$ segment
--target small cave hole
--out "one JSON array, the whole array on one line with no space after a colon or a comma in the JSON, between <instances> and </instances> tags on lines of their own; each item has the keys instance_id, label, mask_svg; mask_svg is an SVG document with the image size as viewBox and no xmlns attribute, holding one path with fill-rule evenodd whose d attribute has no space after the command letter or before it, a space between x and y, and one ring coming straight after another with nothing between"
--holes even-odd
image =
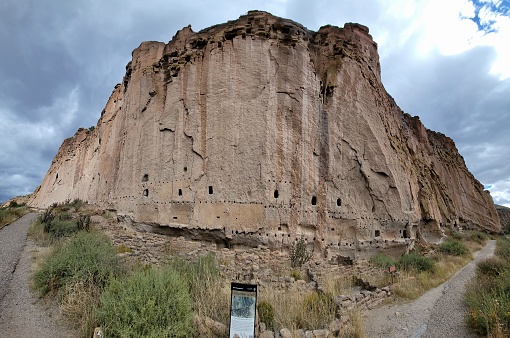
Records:
<instances>
[{"instance_id":1,"label":"small cave hole","mask_svg":"<svg viewBox=\"0 0 510 338\"><path fill-rule=\"evenodd\" d=\"M144 197L148 197L149 193L149 190L148 189L144 189L143 194Z\"/></svg>"},{"instance_id":2,"label":"small cave hole","mask_svg":"<svg viewBox=\"0 0 510 338\"><path fill-rule=\"evenodd\" d=\"M341 206L342 202L340 198L337 198L336 204L337 206Z\"/></svg>"},{"instance_id":3,"label":"small cave hole","mask_svg":"<svg viewBox=\"0 0 510 338\"><path fill-rule=\"evenodd\" d=\"M279 194L278 190L275 190L274 193L274 198L278 199L279 195Z\"/></svg>"},{"instance_id":4,"label":"small cave hole","mask_svg":"<svg viewBox=\"0 0 510 338\"><path fill-rule=\"evenodd\" d=\"M403 230L403 238L410 238L407 230Z\"/></svg>"},{"instance_id":5,"label":"small cave hole","mask_svg":"<svg viewBox=\"0 0 510 338\"><path fill-rule=\"evenodd\" d=\"M380 237L380 230L375 230L375 237Z\"/></svg>"},{"instance_id":6,"label":"small cave hole","mask_svg":"<svg viewBox=\"0 0 510 338\"><path fill-rule=\"evenodd\" d=\"M178 195L181 196L182 196L182 189L178 189Z\"/></svg>"},{"instance_id":7,"label":"small cave hole","mask_svg":"<svg viewBox=\"0 0 510 338\"><path fill-rule=\"evenodd\" d=\"M183 169L185 173L186 172L187 172L188 169L186 165Z\"/></svg>"},{"instance_id":8,"label":"small cave hole","mask_svg":"<svg viewBox=\"0 0 510 338\"><path fill-rule=\"evenodd\" d=\"M144 174L142 178L142 182L147 182L149 178L149 175L148 174Z\"/></svg>"},{"instance_id":9,"label":"small cave hole","mask_svg":"<svg viewBox=\"0 0 510 338\"><path fill-rule=\"evenodd\" d=\"M209 186L208 188L208 192L209 194L213 194L213 186Z\"/></svg>"},{"instance_id":10,"label":"small cave hole","mask_svg":"<svg viewBox=\"0 0 510 338\"><path fill-rule=\"evenodd\" d=\"M317 197L316 196L312 196L311 203L312 205L316 205L317 203Z\"/></svg>"}]
</instances>

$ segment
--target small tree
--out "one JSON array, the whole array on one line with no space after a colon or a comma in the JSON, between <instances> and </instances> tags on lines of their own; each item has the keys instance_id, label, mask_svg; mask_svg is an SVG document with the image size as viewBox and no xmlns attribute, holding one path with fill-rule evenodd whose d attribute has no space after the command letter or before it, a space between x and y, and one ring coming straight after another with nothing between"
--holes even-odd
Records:
<instances>
[{"instance_id":1,"label":"small tree","mask_svg":"<svg viewBox=\"0 0 510 338\"><path fill-rule=\"evenodd\" d=\"M307 248L306 242L302 236L296 242L291 245L290 250L290 255L291 265L293 268L300 267L305 263L309 261L313 256L313 250L310 252Z\"/></svg>"}]
</instances>

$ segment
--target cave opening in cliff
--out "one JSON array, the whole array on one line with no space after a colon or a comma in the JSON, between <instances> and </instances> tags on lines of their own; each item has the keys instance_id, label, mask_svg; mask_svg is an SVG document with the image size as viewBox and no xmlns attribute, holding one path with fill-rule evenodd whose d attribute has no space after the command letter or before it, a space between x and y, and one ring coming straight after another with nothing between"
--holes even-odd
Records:
<instances>
[{"instance_id":1,"label":"cave opening in cliff","mask_svg":"<svg viewBox=\"0 0 510 338\"><path fill-rule=\"evenodd\" d=\"M312 205L316 205L317 203L317 197L316 196L312 196L311 203Z\"/></svg>"},{"instance_id":2,"label":"cave opening in cliff","mask_svg":"<svg viewBox=\"0 0 510 338\"><path fill-rule=\"evenodd\" d=\"M375 237L380 237L380 230L375 230Z\"/></svg>"},{"instance_id":3,"label":"cave opening in cliff","mask_svg":"<svg viewBox=\"0 0 510 338\"><path fill-rule=\"evenodd\" d=\"M178 195L181 196L182 196L182 189L178 189Z\"/></svg>"},{"instance_id":4,"label":"cave opening in cliff","mask_svg":"<svg viewBox=\"0 0 510 338\"><path fill-rule=\"evenodd\" d=\"M149 175L148 174L144 174L142 178L142 182L147 182L149 178Z\"/></svg>"},{"instance_id":5,"label":"cave opening in cliff","mask_svg":"<svg viewBox=\"0 0 510 338\"><path fill-rule=\"evenodd\" d=\"M148 189L144 189L143 194L144 197L148 197L149 193L149 190Z\"/></svg>"},{"instance_id":6,"label":"cave opening in cliff","mask_svg":"<svg viewBox=\"0 0 510 338\"><path fill-rule=\"evenodd\" d=\"M278 199L279 195L279 191L277 190L275 190L274 193L274 198Z\"/></svg>"},{"instance_id":7,"label":"cave opening in cliff","mask_svg":"<svg viewBox=\"0 0 510 338\"><path fill-rule=\"evenodd\" d=\"M339 198L337 198L336 204L337 206L341 206L341 199Z\"/></svg>"},{"instance_id":8,"label":"cave opening in cliff","mask_svg":"<svg viewBox=\"0 0 510 338\"><path fill-rule=\"evenodd\" d=\"M209 186L208 188L208 192L209 194L213 194L213 186Z\"/></svg>"}]
</instances>

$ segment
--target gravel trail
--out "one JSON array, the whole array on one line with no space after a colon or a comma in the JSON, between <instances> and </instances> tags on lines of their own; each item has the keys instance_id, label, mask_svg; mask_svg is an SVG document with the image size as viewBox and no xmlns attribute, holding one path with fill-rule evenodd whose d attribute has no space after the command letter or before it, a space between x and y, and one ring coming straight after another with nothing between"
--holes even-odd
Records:
<instances>
[{"instance_id":1,"label":"gravel trail","mask_svg":"<svg viewBox=\"0 0 510 338\"><path fill-rule=\"evenodd\" d=\"M493 255L495 248L495 241L491 240L482 250L476 254L475 259L458 272L448 281L424 294L424 295L411 303L386 305L370 311L365 318L365 331L368 337L387 338L426 338L449 337L469 338L477 336L469 332L464 323L464 315L466 308L462 296L466 283L475 276L476 263Z\"/></svg>"},{"instance_id":2,"label":"gravel trail","mask_svg":"<svg viewBox=\"0 0 510 338\"><path fill-rule=\"evenodd\" d=\"M31 222L37 218L38 214L34 213L25 216L0 230L0 331L3 337L31 338L36 337L70 337L74 335L62 325L57 322L58 312L55 316L50 316L52 308L45 308L37 296L29 289L29 284L32 267L32 254L37 248L29 239L27 242L27 231Z\"/></svg>"}]
</instances>

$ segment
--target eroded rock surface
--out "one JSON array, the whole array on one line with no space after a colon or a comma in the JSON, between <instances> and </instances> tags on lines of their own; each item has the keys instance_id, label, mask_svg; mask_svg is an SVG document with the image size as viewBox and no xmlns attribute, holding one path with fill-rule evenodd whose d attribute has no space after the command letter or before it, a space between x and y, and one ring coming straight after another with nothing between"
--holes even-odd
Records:
<instances>
[{"instance_id":1,"label":"eroded rock surface","mask_svg":"<svg viewBox=\"0 0 510 338\"><path fill-rule=\"evenodd\" d=\"M314 32L297 23L258 11L252 11L237 20L214 26L196 33L186 26L168 43L144 42L134 50L122 83L116 86L94 130L82 129L64 142L30 204L39 207L47 207L53 203L78 198L105 208L164 233L214 241L225 246L252 246L285 247L302 236L328 257L360 257L381 249L401 251L413 244L415 238L435 243L442 237L442 227L467 227L499 232L501 227L491 196L467 169L452 140L446 136L426 129L418 118L402 112L382 85L377 47L365 26L349 23L343 27L325 26Z\"/></svg>"}]
</instances>

